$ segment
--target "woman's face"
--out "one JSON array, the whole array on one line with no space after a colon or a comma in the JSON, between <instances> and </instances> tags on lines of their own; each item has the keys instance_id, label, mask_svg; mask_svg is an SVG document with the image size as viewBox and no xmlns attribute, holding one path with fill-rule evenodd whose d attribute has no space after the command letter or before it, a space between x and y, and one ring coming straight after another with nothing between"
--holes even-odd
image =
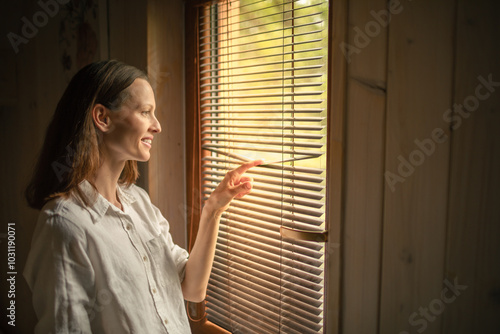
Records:
<instances>
[{"instance_id":1,"label":"woman's face","mask_svg":"<svg viewBox=\"0 0 500 334\"><path fill-rule=\"evenodd\" d=\"M147 161L150 157L150 151L154 136L154 134L161 132L161 127L154 113L156 107L154 95L153 91L149 83L143 79L137 79L127 88L128 96L118 110L112 111L109 113L111 124L110 129L103 135L103 142L106 155L114 160L121 161L133 160L142 161Z\"/></svg>"}]
</instances>

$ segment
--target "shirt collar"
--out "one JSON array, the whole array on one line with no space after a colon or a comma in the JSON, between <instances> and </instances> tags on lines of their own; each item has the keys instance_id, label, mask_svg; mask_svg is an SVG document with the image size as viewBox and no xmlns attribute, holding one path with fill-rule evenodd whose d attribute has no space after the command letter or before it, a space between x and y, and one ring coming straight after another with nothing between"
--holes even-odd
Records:
<instances>
[{"instance_id":1,"label":"shirt collar","mask_svg":"<svg viewBox=\"0 0 500 334\"><path fill-rule=\"evenodd\" d=\"M121 185L119 184L117 188L118 192L118 196L123 206L123 204L125 204L130 205L136 201L135 197L132 193L130 189L131 186Z\"/></svg>"},{"instance_id":2,"label":"shirt collar","mask_svg":"<svg viewBox=\"0 0 500 334\"><path fill-rule=\"evenodd\" d=\"M113 205L100 194L96 190L86 179L80 183L79 188L80 190L90 203L86 208L90 214L94 224L99 222L106 213L108 209ZM118 196L124 208L130 205L136 201L135 197L127 186L118 184L117 189Z\"/></svg>"}]
</instances>

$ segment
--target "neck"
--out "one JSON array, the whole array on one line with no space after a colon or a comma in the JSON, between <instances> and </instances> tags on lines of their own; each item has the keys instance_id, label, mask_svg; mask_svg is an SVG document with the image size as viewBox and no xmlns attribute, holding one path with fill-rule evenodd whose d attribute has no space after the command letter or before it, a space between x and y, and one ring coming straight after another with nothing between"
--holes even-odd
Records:
<instances>
[{"instance_id":1,"label":"neck","mask_svg":"<svg viewBox=\"0 0 500 334\"><path fill-rule=\"evenodd\" d=\"M117 196L117 184L121 173L125 165L125 161L115 161L105 160L98 170L94 179L94 183L99 193L111 203L121 209L122 207L120 202Z\"/></svg>"}]
</instances>

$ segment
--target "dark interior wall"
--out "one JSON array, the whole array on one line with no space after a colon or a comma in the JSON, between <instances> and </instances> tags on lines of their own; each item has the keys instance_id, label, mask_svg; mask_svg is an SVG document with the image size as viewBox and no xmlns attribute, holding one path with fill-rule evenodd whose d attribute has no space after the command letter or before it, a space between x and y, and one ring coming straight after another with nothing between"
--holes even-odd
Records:
<instances>
[{"instance_id":1,"label":"dark interior wall","mask_svg":"<svg viewBox=\"0 0 500 334\"><path fill-rule=\"evenodd\" d=\"M45 131L58 101L71 77L80 68L90 62L102 59L115 58L147 71L147 29L146 18L147 2L126 2L114 0L84 1L45 1L23 0L2 3L0 27L0 110L2 119L0 127L3 161L1 165L1 175L2 193L0 203L0 253L1 309L5 310L15 300L15 327L8 325L5 311L1 311L0 329L6 333L31 333L36 319L31 304L31 295L22 275L22 270L29 248L32 233L38 212L27 207L22 193L30 177L32 169L43 140ZM15 227L15 269L8 270L7 244L9 223L11 230ZM147 169L145 164L141 164L139 185L147 189ZM10 284L4 284L11 275L15 277L15 296L9 297Z\"/></svg>"}]
</instances>

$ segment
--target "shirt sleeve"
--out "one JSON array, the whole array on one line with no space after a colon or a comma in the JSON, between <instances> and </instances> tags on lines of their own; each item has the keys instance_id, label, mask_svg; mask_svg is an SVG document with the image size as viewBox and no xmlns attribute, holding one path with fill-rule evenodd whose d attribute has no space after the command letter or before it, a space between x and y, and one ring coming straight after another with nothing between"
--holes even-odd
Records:
<instances>
[{"instance_id":1,"label":"shirt sleeve","mask_svg":"<svg viewBox=\"0 0 500 334\"><path fill-rule=\"evenodd\" d=\"M69 220L57 215L41 219L35 231L29 256L25 268L24 275L33 293L33 305L38 318L38 322L35 328L35 333L91 333L89 315L91 311L95 277L92 266L86 251L86 238L84 232Z\"/></svg>"},{"instance_id":2,"label":"shirt sleeve","mask_svg":"<svg viewBox=\"0 0 500 334\"><path fill-rule=\"evenodd\" d=\"M157 219L159 221L160 231L165 239L166 243L170 250L174 261L176 266L180 281L181 282L184 280L186 263L187 263L189 257L189 253L184 249L176 244L174 242L170 233L170 226L167 220L163 216L158 208L152 205Z\"/></svg>"}]
</instances>

